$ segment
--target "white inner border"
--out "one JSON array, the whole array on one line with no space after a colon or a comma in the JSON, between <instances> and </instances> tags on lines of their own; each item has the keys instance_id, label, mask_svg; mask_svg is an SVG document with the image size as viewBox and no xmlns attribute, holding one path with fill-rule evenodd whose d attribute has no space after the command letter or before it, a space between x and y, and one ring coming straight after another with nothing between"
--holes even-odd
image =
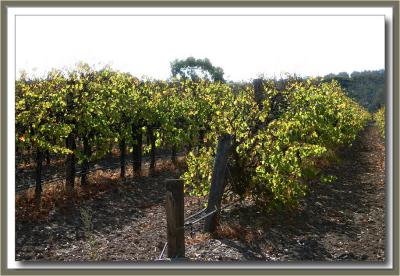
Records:
<instances>
[{"instance_id":1,"label":"white inner border","mask_svg":"<svg viewBox=\"0 0 400 276\"><path fill-rule=\"evenodd\" d=\"M233 269L237 268L254 269L367 269L393 269L393 235L392 231L393 219L392 207L393 203L393 158L392 154L393 144L393 132L392 127L393 117L393 69L393 20L391 8L174 8L169 8L7 8L8 31L7 44L8 49L7 66L8 94L7 103L8 107L7 114L8 121L7 134L7 178L8 192L7 196L8 208L7 240L8 244L7 265L8 269L41 269L45 268L72 269L141 269L145 268L152 269L174 269L178 268L195 269ZM276 263L266 263L262 265L258 263L227 263L219 264L197 263L184 265L156 263L102 263L96 264L58 263L54 264L48 263L26 263L15 260L15 79L16 75L15 68L15 15L267 15L376 15L384 15L389 36L385 39L388 44L388 62L385 67L388 78L386 103L387 113L387 144L386 169L387 174L386 181L387 205L387 221L386 230L388 234L386 242L387 246L385 256L387 260L386 264L345 264L317 263L310 264L288 263L284 264Z\"/></svg>"}]
</instances>

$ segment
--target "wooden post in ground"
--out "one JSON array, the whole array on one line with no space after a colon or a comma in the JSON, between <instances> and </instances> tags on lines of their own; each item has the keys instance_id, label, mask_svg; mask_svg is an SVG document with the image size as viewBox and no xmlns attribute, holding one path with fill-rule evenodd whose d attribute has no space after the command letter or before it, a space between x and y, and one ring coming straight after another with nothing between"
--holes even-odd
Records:
<instances>
[{"instance_id":1,"label":"wooden post in ground","mask_svg":"<svg viewBox=\"0 0 400 276\"><path fill-rule=\"evenodd\" d=\"M119 144L120 156L120 178L123 179L125 178L126 166L126 142L125 138L121 138L121 140Z\"/></svg>"},{"instance_id":2,"label":"wooden post in ground","mask_svg":"<svg viewBox=\"0 0 400 276\"><path fill-rule=\"evenodd\" d=\"M225 134L220 137L218 142L216 155L215 157L212 177L211 184L206 212L207 213L220 208L225 186L225 179L228 157L230 150L232 146L232 136L228 134ZM209 216L205 219L204 230L207 232L214 232L216 228L218 219L219 212L218 211L213 214Z\"/></svg>"},{"instance_id":3,"label":"wooden post in ground","mask_svg":"<svg viewBox=\"0 0 400 276\"><path fill-rule=\"evenodd\" d=\"M264 109L263 101L264 102L266 96L265 96L263 84L263 80L261 79L254 79L253 81L254 95L254 99L257 104L260 111ZM260 129L264 129L269 122L269 120L272 118L268 117L264 122L260 122L254 126L251 130L251 134L256 134Z\"/></svg>"},{"instance_id":4,"label":"wooden post in ground","mask_svg":"<svg viewBox=\"0 0 400 276\"><path fill-rule=\"evenodd\" d=\"M142 164L142 142L143 144L142 138L142 134L141 129L139 125L133 124L132 127L132 135L133 147L132 156L133 170L135 174L139 175L141 174Z\"/></svg>"},{"instance_id":5,"label":"wooden post in ground","mask_svg":"<svg viewBox=\"0 0 400 276\"><path fill-rule=\"evenodd\" d=\"M72 130L69 134L66 139L66 148L72 152L67 154L65 163L66 185L66 189L69 196L71 196L74 190L76 171L75 165L76 161L75 150L76 152L75 130ZM66 98L67 108L67 112L72 113L74 108L73 93L72 91L69 91ZM77 120L73 119L67 122L75 125Z\"/></svg>"},{"instance_id":6,"label":"wooden post in ground","mask_svg":"<svg viewBox=\"0 0 400 276\"><path fill-rule=\"evenodd\" d=\"M154 134L154 127L152 126L148 126L148 136L151 147L150 154L150 160L149 175L151 176L155 175L155 166L156 164L155 157L156 143L155 145L156 139L156 138Z\"/></svg>"},{"instance_id":7,"label":"wooden post in ground","mask_svg":"<svg viewBox=\"0 0 400 276\"><path fill-rule=\"evenodd\" d=\"M264 90L263 86L263 82L262 79L255 79L253 80L253 84L255 95L254 94L255 100L260 110L264 109L263 108L263 102L265 98L265 96L263 92Z\"/></svg>"},{"instance_id":8,"label":"wooden post in ground","mask_svg":"<svg viewBox=\"0 0 400 276\"><path fill-rule=\"evenodd\" d=\"M85 158L83 161L82 165L81 178L81 187L87 187L87 177L89 170L89 161L91 154L91 146L89 142L89 138L88 137L84 137L83 140L83 150Z\"/></svg>"},{"instance_id":9,"label":"wooden post in ground","mask_svg":"<svg viewBox=\"0 0 400 276\"><path fill-rule=\"evenodd\" d=\"M176 157L176 153L177 149L176 145L173 145L171 149L171 160L174 166L178 165L177 164Z\"/></svg>"},{"instance_id":10,"label":"wooden post in ground","mask_svg":"<svg viewBox=\"0 0 400 276\"><path fill-rule=\"evenodd\" d=\"M185 256L184 225L184 185L183 180L177 179L166 179L165 182L167 192L166 193L166 204L167 226L167 243L168 241L167 254L168 258L182 258Z\"/></svg>"},{"instance_id":11,"label":"wooden post in ground","mask_svg":"<svg viewBox=\"0 0 400 276\"><path fill-rule=\"evenodd\" d=\"M36 184L35 189L35 200L36 206L39 210L40 206L42 189L42 168L43 154L42 150L38 147L36 151L36 157L35 180Z\"/></svg>"},{"instance_id":12,"label":"wooden post in ground","mask_svg":"<svg viewBox=\"0 0 400 276\"><path fill-rule=\"evenodd\" d=\"M72 195L74 189L76 172L75 164L76 162L75 152L76 148L75 136L73 132L71 132L66 139L66 145L67 149L71 150L73 152L67 154L65 163L66 177L66 187L68 195Z\"/></svg>"},{"instance_id":13,"label":"wooden post in ground","mask_svg":"<svg viewBox=\"0 0 400 276\"><path fill-rule=\"evenodd\" d=\"M46 165L50 165L50 154L49 150L46 150Z\"/></svg>"}]
</instances>

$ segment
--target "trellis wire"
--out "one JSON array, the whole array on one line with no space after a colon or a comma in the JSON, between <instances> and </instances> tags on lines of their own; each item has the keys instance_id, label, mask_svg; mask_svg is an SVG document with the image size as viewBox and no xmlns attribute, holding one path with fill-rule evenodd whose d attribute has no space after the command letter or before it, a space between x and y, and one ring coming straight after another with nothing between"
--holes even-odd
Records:
<instances>
[{"instance_id":1,"label":"trellis wire","mask_svg":"<svg viewBox=\"0 0 400 276\"><path fill-rule=\"evenodd\" d=\"M106 171L108 170L112 170L116 169L120 167L120 163L114 163L114 165L102 167L104 166L97 166L87 171L87 173L91 173L100 170ZM24 184L16 187L16 192L18 192L29 189L30 188L35 186L35 182L33 180L29 181L24 181ZM63 177L52 178L48 180L45 180L41 183L45 184L48 184L59 181L63 181L65 180L65 176L61 176ZM166 157L170 155L156 155L155 157L159 159L162 157ZM76 174L77 177L81 176L82 172L83 171L77 171ZM144 161L151 158L147 156L143 158L143 162ZM28 171L33 171L31 170L25 170Z\"/></svg>"},{"instance_id":2,"label":"trellis wire","mask_svg":"<svg viewBox=\"0 0 400 276\"><path fill-rule=\"evenodd\" d=\"M179 230L183 228L185 229L186 228L189 226L191 226L196 223L204 219L212 214L213 214L219 210L221 211L235 204L241 200L239 199L235 201L228 204L224 206L219 208L219 209L216 206L215 209L201 217L191 222L187 222L183 224L185 225L182 227L177 228L177 230ZM168 242L167 241L164 245L163 249L158 259L156 260L162 260L165 250L167 246ZM194 215L190 216L193 217L194 217ZM188 220L189 218L185 219ZM197 212L200 213L202 212Z\"/></svg>"}]
</instances>

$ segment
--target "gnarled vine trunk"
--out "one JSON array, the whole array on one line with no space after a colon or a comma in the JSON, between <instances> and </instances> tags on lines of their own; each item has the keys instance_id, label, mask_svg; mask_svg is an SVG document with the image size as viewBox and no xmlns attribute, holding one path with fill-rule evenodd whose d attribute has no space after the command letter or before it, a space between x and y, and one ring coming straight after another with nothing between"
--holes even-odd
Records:
<instances>
[{"instance_id":1,"label":"gnarled vine trunk","mask_svg":"<svg viewBox=\"0 0 400 276\"><path fill-rule=\"evenodd\" d=\"M73 195L72 194L74 187L75 182L76 170L75 166L76 162L75 152L76 148L75 135L72 133L70 133L67 138L66 141L66 148L72 151L72 153L67 154L65 165L66 167L66 188L69 195Z\"/></svg>"},{"instance_id":2,"label":"gnarled vine trunk","mask_svg":"<svg viewBox=\"0 0 400 276\"><path fill-rule=\"evenodd\" d=\"M133 143L132 160L134 173L140 175L142 167L142 142L143 144L142 138L142 134L140 126L132 125L132 137Z\"/></svg>"},{"instance_id":3,"label":"gnarled vine trunk","mask_svg":"<svg viewBox=\"0 0 400 276\"><path fill-rule=\"evenodd\" d=\"M120 141L119 145L120 155L120 176L123 180L125 178L126 170L126 142L124 138Z\"/></svg>"},{"instance_id":4,"label":"gnarled vine trunk","mask_svg":"<svg viewBox=\"0 0 400 276\"><path fill-rule=\"evenodd\" d=\"M150 166L149 173L150 175L154 175L155 171L155 151L156 147L155 142L156 142L154 133L154 129L153 126L149 126L151 127L148 127L148 138L151 146L150 157Z\"/></svg>"},{"instance_id":5,"label":"gnarled vine trunk","mask_svg":"<svg viewBox=\"0 0 400 276\"><path fill-rule=\"evenodd\" d=\"M92 150L91 152L91 147L89 142L89 138L85 137L84 139L83 137L83 150L85 158L82 164L81 181L81 185L82 187L86 187L87 185L87 175L89 171L89 160L91 156Z\"/></svg>"},{"instance_id":6,"label":"gnarled vine trunk","mask_svg":"<svg viewBox=\"0 0 400 276\"><path fill-rule=\"evenodd\" d=\"M35 161L36 165L35 172L35 197L36 207L38 208L40 207L42 188L42 170L43 154L42 150L38 149L36 151Z\"/></svg>"}]
</instances>

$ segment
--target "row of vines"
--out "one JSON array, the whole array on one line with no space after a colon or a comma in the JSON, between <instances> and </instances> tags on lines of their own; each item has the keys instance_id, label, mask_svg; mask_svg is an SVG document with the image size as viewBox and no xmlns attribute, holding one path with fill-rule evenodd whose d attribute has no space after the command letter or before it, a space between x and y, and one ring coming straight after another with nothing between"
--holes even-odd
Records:
<instances>
[{"instance_id":1,"label":"row of vines","mask_svg":"<svg viewBox=\"0 0 400 276\"><path fill-rule=\"evenodd\" d=\"M182 175L187 192L197 195L204 195L208 193L219 136L229 135L233 142L228 164L231 175L229 183L233 191L241 196L251 196L266 205L273 206L277 204L292 205L306 193L310 180L319 177L329 180L318 171L318 162L329 157L339 146L351 144L370 118L370 114L348 97L336 82L326 83L315 80L301 80L290 78L280 83L266 79L257 87L251 84L233 85L221 82L197 81L142 81L126 73L117 72L107 68L95 70L85 65L69 72L53 71L44 79L29 79L23 77L16 81L16 144L18 150L32 148L36 155L36 195L40 200L41 186L41 164L46 152L64 156L66 167L66 188L72 193L75 183L75 167L78 162L82 166L81 185L86 186L90 162L103 157L113 142L119 146L121 162L121 177L125 177L125 160L127 152L131 152L135 172L141 171L141 152L148 150L153 158L156 147L170 148L174 156L177 149L185 146L188 150L186 161L189 169ZM145 147L142 140L146 134L150 142ZM149 168L154 170L154 157Z\"/></svg>"},{"instance_id":2,"label":"row of vines","mask_svg":"<svg viewBox=\"0 0 400 276\"><path fill-rule=\"evenodd\" d=\"M383 138L385 138L385 107L382 107L376 111L373 116L376 123L379 129L380 133Z\"/></svg>"}]
</instances>

